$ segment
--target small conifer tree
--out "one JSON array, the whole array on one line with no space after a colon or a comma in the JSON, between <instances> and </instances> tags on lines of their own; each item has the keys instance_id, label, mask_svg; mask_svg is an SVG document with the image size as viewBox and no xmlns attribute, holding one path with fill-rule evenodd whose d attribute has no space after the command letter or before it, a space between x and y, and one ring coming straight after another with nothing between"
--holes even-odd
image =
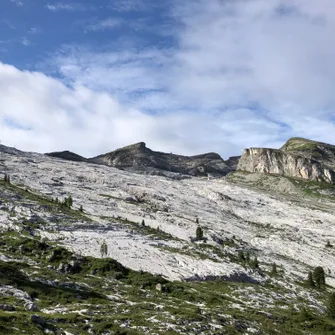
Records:
<instances>
[{"instance_id":1,"label":"small conifer tree","mask_svg":"<svg viewBox=\"0 0 335 335\"><path fill-rule=\"evenodd\" d=\"M201 227L199 225L196 229L196 240L201 241L199 240L203 240L203 231Z\"/></svg>"},{"instance_id":2,"label":"small conifer tree","mask_svg":"<svg viewBox=\"0 0 335 335\"><path fill-rule=\"evenodd\" d=\"M329 299L327 309L327 313L330 318L335 319L335 292L332 292L329 297Z\"/></svg>"},{"instance_id":3,"label":"small conifer tree","mask_svg":"<svg viewBox=\"0 0 335 335\"><path fill-rule=\"evenodd\" d=\"M66 197L63 202L62 205L67 206L65 207L71 208L71 207L73 204L73 200L71 196L71 195L67 197Z\"/></svg>"},{"instance_id":4,"label":"small conifer tree","mask_svg":"<svg viewBox=\"0 0 335 335\"><path fill-rule=\"evenodd\" d=\"M315 287L315 283L314 281L312 272L311 271L308 273L307 284L309 287Z\"/></svg>"},{"instance_id":5,"label":"small conifer tree","mask_svg":"<svg viewBox=\"0 0 335 335\"><path fill-rule=\"evenodd\" d=\"M320 289L324 287L326 283L325 282L325 274L324 269L320 266L318 267L316 267L313 272L313 278L315 282L315 286Z\"/></svg>"},{"instance_id":6,"label":"small conifer tree","mask_svg":"<svg viewBox=\"0 0 335 335\"><path fill-rule=\"evenodd\" d=\"M244 253L241 251L238 252L238 257L241 262L245 262L246 260Z\"/></svg>"},{"instance_id":7,"label":"small conifer tree","mask_svg":"<svg viewBox=\"0 0 335 335\"><path fill-rule=\"evenodd\" d=\"M10 184L10 175L6 173L4 177L4 182Z\"/></svg>"},{"instance_id":8,"label":"small conifer tree","mask_svg":"<svg viewBox=\"0 0 335 335\"><path fill-rule=\"evenodd\" d=\"M275 275L274 276L278 274L277 266L276 263L274 263L272 264L271 275Z\"/></svg>"},{"instance_id":9,"label":"small conifer tree","mask_svg":"<svg viewBox=\"0 0 335 335\"><path fill-rule=\"evenodd\" d=\"M108 252L108 247L106 241L104 240L100 248L100 249L101 258L105 258L103 257L107 256Z\"/></svg>"},{"instance_id":10,"label":"small conifer tree","mask_svg":"<svg viewBox=\"0 0 335 335\"><path fill-rule=\"evenodd\" d=\"M245 259L248 264L250 261L250 253L247 251L245 254Z\"/></svg>"},{"instance_id":11,"label":"small conifer tree","mask_svg":"<svg viewBox=\"0 0 335 335\"><path fill-rule=\"evenodd\" d=\"M71 194L67 199L67 204L70 209L73 204L73 200L71 196Z\"/></svg>"}]
</instances>

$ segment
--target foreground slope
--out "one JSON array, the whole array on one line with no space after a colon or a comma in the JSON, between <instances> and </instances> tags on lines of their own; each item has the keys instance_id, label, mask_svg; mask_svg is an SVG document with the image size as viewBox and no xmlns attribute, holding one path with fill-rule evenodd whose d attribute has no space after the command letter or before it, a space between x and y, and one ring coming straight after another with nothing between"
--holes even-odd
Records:
<instances>
[{"instance_id":1,"label":"foreground slope","mask_svg":"<svg viewBox=\"0 0 335 335\"><path fill-rule=\"evenodd\" d=\"M106 334L114 334L120 327L128 332L160 334L229 334L234 332L268 334L275 328L281 334L320 334L321 327L326 335L334 330L332 321L325 318L326 300L331 287L324 291L306 288L303 283L309 271L320 265L327 271L327 285L335 286L334 268L334 197L331 190L325 186L316 193L315 184L309 193L294 180L278 181L278 185L286 185L285 193L281 188L258 187L259 182L243 181L244 174L230 175L229 179L188 179L177 181L158 176L143 176L105 166L76 162L70 162L33 153L25 153L1 146L0 168L2 172L10 174L12 185L1 184L1 200L0 220L3 238L1 242L1 261L4 290L14 295L17 289L27 293L26 299L36 303L49 328L56 333L61 328L74 334L99 333L97 326L102 320L106 321ZM39 291L48 289L35 284L42 281L50 290L58 286L78 289L91 288L93 296L85 303L76 290L57 307L57 299L48 299ZM26 320L33 311L26 311L25 305L9 297L4 303L17 307L17 313L3 312L0 317L9 322L2 326L8 330L13 318ZM161 279L153 277L132 281L125 275L131 271L146 271L166 277L161 282L166 289L155 288ZM194 241L197 222L202 226L207 243ZM8 274L22 270L25 275L23 282L13 282ZM112 265L98 262L102 256L112 258L120 263L115 271ZM72 209L59 205L70 194L74 202ZM58 257L52 249L64 246ZM301 317L308 319L302 326L298 321ZM311 317L302 316L305 307ZM100 264L97 271L93 270L96 262ZM102 245L106 245L105 253L101 253ZM274 262L278 271L272 273ZM33 286L37 292L26 291ZM144 273L132 272L135 277ZM52 328L57 321L61 326ZM28 268L21 267L23 261Z\"/></svg>"}]
</instances>

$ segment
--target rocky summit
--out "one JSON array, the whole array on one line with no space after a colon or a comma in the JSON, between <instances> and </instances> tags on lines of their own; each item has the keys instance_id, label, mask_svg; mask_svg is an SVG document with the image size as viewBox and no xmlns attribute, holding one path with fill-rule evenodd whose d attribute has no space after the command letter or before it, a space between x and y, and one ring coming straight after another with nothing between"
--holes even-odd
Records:
<instances>
[{"instance_id":1,"label":"rocky summit","mask_svg":"<svg viewBox=\"0 0 335 335\"><path fill-rule=\"evenodd\" d=\"M224 161L218 153L209 153L193 156L185 156L154 151L146 147L145 142L141 142L114 151L109 153L92 158L89 161L94 163L103 164L114 167L136 172L156 173L161 172L169 172L187 175L198 176L206 176L209 174L220 176L224 176L225 175L233 170L233 162Z\"/></svg>"},{"instance_id":2,"label":"rocky summit","mask_svg":"<svg viewBox=\"0 0 335 335\"><path fill-rule=\"evenodd\" d=\"M108 335L119 334L206 335L237 334L330 335L335 333L335 188L334 184L277 173L270 169L263 172L234 171L235 158L228 164L215 153L189 157L153 152L140 143L85 161L67 153L52 156L22 151L0 145L0 334ZM321 165L331 171L332 146L293 138L277 152ZM224 171L228 165L232 172L217 178L208 178L209 169ZM169 163L174 173L188 173L187 178L176 179L164 174ZM314 160L316 146L324 157ZM140 175L138 166L149 171ZM149 174L154 167L162 173ZM239 163L239 167L248 158L244 156ZM279 162L271 158L266 164ZM312 143L315 149L307 148L308 143Z\"/></svg>"},{"instance_id":3,"label":"rocky summit","mask_svg":"<svg viewBox=\"0 0 335 335\"><path fill-rule=\"evenodd\" d=\"M335 184L335 146L323 143L300 138L291 138L280 150L264 148L255 148L245 149L243 154L238 164L237 169L243 171L267 173L316 181L320 181Z\"/></svg>"},{"instance_id":4,"label":"rocky summit","mask_svg":"<svg viewBox=\"0 0 335 335\"><path fill-rule=\"evenodd\" d=\"M218 177L223 176L232 171L236 170L236 168L239 156L233 157L226 161L221 158L219 154L215 153L209 153L192 156L186 156L154 151L146 147L145 142L140 142L135 144L124 147L111 152L87 159L81 156L68 151L47 153L46 155L72 161L86 161L92 163L110 166L120 169L143 174L159 175L176 178L182 178L188 175L193 176L207 176Z\"/></svg>"}]
</instances>

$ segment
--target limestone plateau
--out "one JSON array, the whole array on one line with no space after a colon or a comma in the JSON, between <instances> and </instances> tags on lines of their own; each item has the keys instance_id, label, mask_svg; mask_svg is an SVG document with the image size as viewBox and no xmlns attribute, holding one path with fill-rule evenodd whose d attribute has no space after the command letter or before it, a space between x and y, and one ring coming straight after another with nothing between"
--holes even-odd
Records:
<instances>
[{"instance_id":1,"label":"limestone plateau","mask_svg":"<svg viewBox=\"0 0 335 335\"><path fill-rule=\"evenodd\" d=\"M279 150L266 148L255 148L245 149L243 154L238 163L237 169L243 171L264 173L281 175L282 176L300 178L314 181L325 182L335 184L335 146L333 145L301 138L291 138Z\"/></svg>"}]
</instances>

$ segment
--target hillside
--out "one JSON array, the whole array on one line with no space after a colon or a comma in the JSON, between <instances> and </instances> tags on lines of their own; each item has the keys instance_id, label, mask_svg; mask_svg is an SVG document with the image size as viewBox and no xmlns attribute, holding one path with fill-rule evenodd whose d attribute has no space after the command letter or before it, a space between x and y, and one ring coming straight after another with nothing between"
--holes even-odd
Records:
<instances>
[{"instance_id":1,"label":"hillside","mask_svg":"<svg viewBox=\"0 0 335 335\"><path fill-rule=\"evenodd\" d=\"M335 183L335 146L319 142L298 138L291 138L280 150L265 148L255 148L245 149L243 154L238 164L237 169L242 171L267 173L280 175L289 177L300 178L320 182Z\"/></svg>"},{"instance_id":2,"label":"hillside","mask_svg":"<svg viewBox=\"0 0 335 335\"><path fill-rule=\"evenodd\" d=\"M335 199L333 185L269 175L236 172L220 179L194 178L175 180L162 176L140 175L105 165L68 161L35 153L28 153L0 146L0 173L10 175L10 183L0 181L0 333L16 334L88 334L275 334L333 334L335 330L335 323L327 314L327 303L335 285L334 245ZM326 273L326 286L318 288L309 287L306 282L309 271L313 271L321 265ZM204 238L196 241L197 226L202 228ZM62 203L71 196L73 203L70 207Z\"/></svg>"},{"instance_id":3,"label":"hillside","mask_svg":"<svg viewBox=\"0 0 335 335\"><path fill-rule=\"evenodd\" d=\"M87 160L87 159L75 153L68 151L60 151L62 152L57 152L45 153L45 155L52 157L60 158L66 160L72 161L76 161L81 162L79 161L86 162Z\"/></svg>"}]
</instances>

